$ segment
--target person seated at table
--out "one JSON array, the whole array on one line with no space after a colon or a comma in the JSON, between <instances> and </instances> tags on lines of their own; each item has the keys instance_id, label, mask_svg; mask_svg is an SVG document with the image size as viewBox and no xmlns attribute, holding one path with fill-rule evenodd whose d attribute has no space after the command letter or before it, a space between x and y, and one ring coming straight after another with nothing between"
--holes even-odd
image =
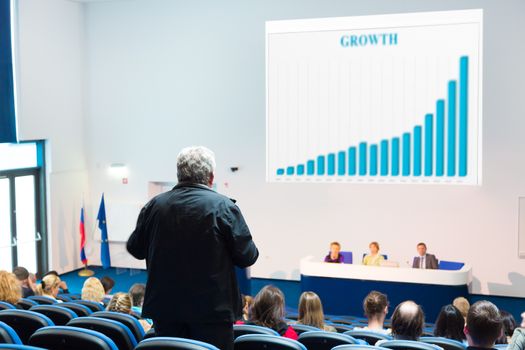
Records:
<instances>
[{"instance_id":1,"label":"person seated at table","mask_svg":"<svg viewBox=\"0 0 525 350\"><path fill-rule=\"evenodd\" d=\"M368 325L364 327L354 327L355 330L368 330L385 334L390 334L392 330L384 328L384 321L388 312L388 307L389 303L388 300L387 295L377 291L372 291L364 298L363 305L364 313L368 320Z\"/></svg>"},{"instance_id":2,"label":"person seated at table","mask_svg":"<svg viewBox=\"0 0 525 350\"><path fill-rule=\"evenodd\" d=\"M464 330L465 321L459 309L454 306L450 304L442 307L442 308L435 323L434 332L434 336L438 337L442 337L462 342L466 342L466 338L463 330Z\"/></svg>"},{"instance_id":3,"label":"person seated at table","mask_svg":"<svg viewBox=\"0 0 525 350\"><path fill-rule=\"evenodd\" d=\"M384 261L384 257L380 254L379 253L380 248L378 242L373 241L369 245L370 253L366 255L363 259L363 265L374 266L380 266L383 261Z\"/></svg>"},{"instance_id":4,"label":"person seated at table","mask_svg":"<svg viewBox=\"0 0 525 350\"><path fill-rule=\"evenodd\" d=\"M297 324L301 324L315 327L325 331L336 332L338 331L332 326L326 324L324 319L324 315L322 303L318 295L313 292L307 291L302 293L300 297L298 310L299 312Z\"/></svg>"},{"instance_id":5,"label":"person seated at table","mask_svg":"<svg viewBox=\"0 0 525 350\"><path fill-rule=\"evenodd\" d=\"M438 261L435 255L427 253L427 247L425 243L419 242L417 248L418 256L414 257L412 267L422 269L438 269Z\"/></svg>"},{"instance_id":6,"label":"person seated at table","mask_svg":"<svg viewBox=\"0 0 525 350\"><path fill-rule=\"evenodd\" d=\"M467 323L464 329L468 344L467 349L473 350L486 349L494 349L495 342L500 336L502 332L502 321L500 313L497 307L493 303L483 300L475 303L470 307L467 317Z\"/></svg>"},{"instance_id":7,"label":"person seated at table","mask_svg":"<svg viewBox=\"0 0 525 350\"><path fill-rule=\"evenodd\" d=\"M422 309L419 305L412 301L405 301L398 305L394 311L391 321L392 321L392 334L396 340L409 340L418 341L423 332L425 317ZM380 346L382 341L378 341L375 346Z\"/></svg>"},{"instance_id":8,"label":"person seated at table","mask_svg":"<svg viewBox=\"0 0 525 350\"><path fill-rule=\"evenodd\" d=\"M22 289L20 284L17 278L14 274L7 271L0 271L0 301L8 303L16 307L18 302L22 297Z\"/></svg>"},{"instance_id":9,"label":"person seated at table","mask_svg":"<svg viewBox=\"0 0 525 350\"><path fill-rule=\"evenodd\" d=\"M324 262L333 263L344 263L344 258L342 254L340 254L341 247L339 242L333 242L331 243L330 244L330 250L327 256L325 257Z\"/></svg>"}]
</instances>

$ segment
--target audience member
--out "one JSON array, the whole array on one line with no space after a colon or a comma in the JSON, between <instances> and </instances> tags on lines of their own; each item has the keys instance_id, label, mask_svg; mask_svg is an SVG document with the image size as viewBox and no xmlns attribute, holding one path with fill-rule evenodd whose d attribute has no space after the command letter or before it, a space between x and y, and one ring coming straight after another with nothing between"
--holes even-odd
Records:
<instances>
[{"instance_id":1,"label":"audience member","mask_svg":"<svg viewBox=\"0 0 525 350\"><path fill-rule=\"evenodd\" d=\"M36 290L36 294L41 296L45 296L56 300L56 296L60 293L61 279L57 275L53 274L47 274L42 278L41 283L37 286ZM61 299L56 301L61 302Z\"/></svg>"},{"instance_id":2,"label":"audience member","mask_svg":"<svg viewBox=\"0 0 525 350\"><path fill-rule=\"evenodd\" d=\"M468 344L468 349L493 349L496 341L501 336L502 330L502 321L500 313L497 307L492 302L482 300L475 303L470 307L467 317L467 322L464 330Z\"/></svg>"},{"instance_id":3,"label":"audience member","mask_svg":"<svg viewBox=\"0 0 525 350\"><path fill-rule=\"evenodd\" d=\"M515 329L507 350L525 350L525 313L524 311L521 315L522 319L520 327Z\"/></svg>"},{"instance_id":4,"label":"audience member","mask_svg":"<svg viewBox=\"0 0 525 350\"><path fill-rule=\"evenodd\" d=\"M109 302L107 307L107 311L120 312L120 313L131 314L132 312L132 300L129 294L121 292L115 293ZM146 333L151 327L151 326L146 320L138 319Z\"/></svg>"},{"instance_id":5,"label":"audience member","mask_svg":"<svg viewBox=\"0 0 525 350\"><path fill-rule=\"evenodd\" d=\"M413 340L417 341L421 337L424 327L425 317L422 309L419 305L412 301L405 301L397 306L392 316L392 334L395 339L404 340Z\"/></svg>"},{"instance_id":6,"label":"audience member","mask_svg":"<svg viewBox=\"0 0 525 350\"><path fill-rule=\"evenodd\" d=\"M297 322L299 324L307 325L319 328L320 329L326 331L336 332L337 330L332 326L326 324L324 318L324 314L323 310L322 303L319 297L316 293L307 291L302 293L300 297L299 304L299 314Z\"/></svg>"},{"instance_id":7,"label":"audience member","mask_svg":"<svg viewBox=\"0 0 525 350\"><path fill-rule=\"evenodd\" d=\"M500 310L500 315L502 319L503 329L503 334L496 340L496 344L509 344L513 335L514 332L517 327L517 325L516 321L513 316L513 315L506 311L502 310Z\"/></svg>"},{"instance_id":8,"label":"audience member","mask_svg":"<svg viewBox=\"0 0 525 350\"><path fill-rule=\"evenodd\" d=\"M19 266L13 269L14 274L17 278L21 286L22 290L22 297L24 298L35 295L35 292L36 286L30 278L30 275L27 269L23 267Z\"/></svg>"},{"instance_id":9,"label":"audience member","mask_svg":"<svg viewBox=\"0 0 525 350\"><path fill-rule=\"evenodd\" d=\"M251 307L253 304L253 297L248 295L244 295L242 296L243 302L243 310L242 321L246 322L247 321L249 320L249 314Z\"/></svg>"},{"instance_id":10,"label":"audience member","mask_svg":"<svg viewBox=\"0 0 525 350\"><path fill-rule=\"evenodd\" d=\"M344 263L344 257L340 253L341 248L340 243L336 242L332 242L331 244L330 242L330 250L328 254L325 258L323 262L334 263Z\"/></svg>"},{"instance_id":11,"label":"audience member","mask_svg":"<svg viewBox=\"0 0 525 350\"><path fill-rule=\"evenodd\" d=\"M111 277L107 276L103 276L100 280L101 283L104 289L106 299L107 298L111 298L111 293L113 288L115 284L115 282Z\"/></svg>"},{"instance_id":12,"label":"audience member","mask_svg":"<svg viewBox=\"0 0 525 350\"><path fill-rule=\"evenodd\" d=\"M136 283L131 286L131 287L128 292L132 300L132 310L138 313L138 314L142 314L142 307L144 299L146 289L146 285L142 283Z\"/></svg>"},{"instance_id":13,"label":"audience member","mask_svg":"<svg viewBox=\"0 0 525 350\"><path fill-rule=\"evenodd\" d=\"M22 296L22 290L20 284L17 279L17 278L14 274L7 271L0 271L0 301L6 302L11 304L16 305Z\"/></svg>"},{"instance_id":14,"label":"audience member","mask_svg":"<svg viewBox=\"0 0 525 350\"><path fill-rule=\"evenodd\" d=\"M454 299L453 304L461 313L464 318L466 324L467 315L470 307L470 303L469 302L466 298L462 297L458 297Z\"/></svg>"},{"instance_id":15,"label":"audience member","mask_svg":"<svg viewBox=\"0 0 525 350\"><path fill-rule=\"evenodd\" d=\"M368 325L365 327L355 327L356 330L360 329L369 330L386 334L390 334L392 330L384 328L384 321L388 312L388 307L389 303L386 295L377 291L371 291L365 298L363 301L363 305L364 313L368 320Z\"/></svg>"},{"instance_id":16,"label":"audience member","mask_svg":"<svg viewBox=\"0 0 525 350\"><path fill-rule=\"evenodd\" d=\"M376 266L380 266L383 261L384 261L384 257L380 254L379 253L380 248L378 242L371 242L369 245L370 253L366 255L363 259L363 265Z\"/></svg>"},{"instance_id":17,"label":"audience member","mask_svg":"<svg viewBox=\"0 0 525 350\"><path fill-rule=\"evenodd\" d=\"M462 342L466 341L464 332L465 320L459 309L450 304L443 307L442 308L435 323L434 332L435 337L444 337L449 339L456 340Z\"/></svg>"},{"instance_id":18,"label":"audience member","mask_svg":"<svg viewBox=\"0 0 525 350\"><path fill-rule=\"evenodd\" d=\"M68 294L70 293L68 288L67 283L59 278L60 282L59 290L59 294ZM53 275L56 277L60 277L57 271L53 270L51 270L44 275L43 278L49 275ZM36 281L36 276L35 279Z\"/></svg>"},{"instance_id":19,"label":"audience member","mask_svg":"<svg viewBox=\"0 0 525 350\"><path fill-rule=\"evenodd\" d=\"M84 282L83 287L81 293L81 299L96 302L102 304L105 294L104 288L102 284L98 278L94 277L90 277Z\"/></svg>"}]
</instances>

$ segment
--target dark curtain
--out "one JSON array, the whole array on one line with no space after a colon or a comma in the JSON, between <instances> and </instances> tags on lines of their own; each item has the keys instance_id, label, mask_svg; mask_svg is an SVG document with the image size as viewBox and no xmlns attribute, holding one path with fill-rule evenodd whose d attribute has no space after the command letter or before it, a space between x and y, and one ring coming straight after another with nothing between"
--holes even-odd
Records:
<instances>
[{"instance_id":1,"label":"dark curtain","mask_svg":"<svg viewBox=\"0 0 525 350\"><path fill-rule=\"evenodd\" d=\"M10 0L0 0L0 143L11 142L17 142L16 135L15 98L14 100L14 85L12 45L11 36L11 21Z\"/></svg>"}]
</instances>

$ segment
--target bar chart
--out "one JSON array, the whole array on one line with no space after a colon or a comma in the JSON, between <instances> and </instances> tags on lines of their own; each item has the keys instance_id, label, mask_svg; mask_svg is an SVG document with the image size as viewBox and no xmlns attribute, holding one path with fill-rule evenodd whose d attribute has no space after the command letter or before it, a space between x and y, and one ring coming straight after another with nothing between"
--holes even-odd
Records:
<instances>
[{"instance_id":1,"label":"bar chart","mask_svg":"<svg viewBox=\"0 0 525 350\"><path fill-rule=\"evenodd\" d=\"M481 43L482 13L478 10L292 21L267 22L267 180L274 182L325 182L462 184L481 185Z\"/></svg>"}]
</instances>

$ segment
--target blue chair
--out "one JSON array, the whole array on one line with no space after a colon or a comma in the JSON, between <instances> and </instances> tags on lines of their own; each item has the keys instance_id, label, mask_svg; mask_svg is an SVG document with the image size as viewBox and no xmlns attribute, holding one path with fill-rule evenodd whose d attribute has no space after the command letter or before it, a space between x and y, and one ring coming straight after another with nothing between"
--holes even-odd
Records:
<instances>
[{"instance_id":1,"label":"blue chair","mask_svg":"<svg viewBox=\"0 0 525 350\"><path fill-rule=\"evenodd\" d=\"M380 342L379 346L390 349L395 350L442 350L440 347L435 345L418 341L402 340L389 340L391 341Z\"/></svg>"},{"instance_id":2,"label":"blue chair","mask_svg":"<svg viewBox=\"0 0 525 350\"><path fill-rule=\"evenodd\" d=\"M345 332L353 330L354 327L348 324L334 323L332 323L331 326L333 326L339 334L340 333L345 333Z\"/></svg>"},{"instance_id":3,"label":"blue chair","mask_svg":"<svg viewBox=\"0 0 525 350\"><path fill-rule=\"evenodd\" d=\"M143 339L145 334L142 326L138 320L134 317L130 315L122 313L117 312L103 311L99 311L90 315L94 317L99 317L109 319L120 322L129 328L131 332L135 337L138 343Z\"/></svg>"},{"instance_id":4,"label":"blue chair","mask_svg":"<svg viewBox=\"0 0 525 350\"><path fill-rule=\"evenodd\" d=\"M44 296L40 296L34 295L36 296L30 296L26 298L33 301L40 305L50 305L58 303L57 300L49 297Z\"/></svg>"},{"instance_id":5,"label":"blue chair","mask_svg":"<svg viewBox=\"0 0 525 350\"><path fill-rule=\"evenodd\" d=\"M52 350L68 350L72 349L79 350L119 350L113 341L102 333L86 329L66 326L53 326L42 328L36 331L29 339L29 345L38 346Z\"/></svg>"},{"instance_id":6,"label":"blue chair","mask_svg":"<svg viewBox=\"0 0 525 350\"><path fill-rule=\"evenodd\" d=\"M312 326L300 324L291 324L290 326L294 329L297 334L299 335L305 332L312 331L321 331L321 329Z\"/></svg>"},{"instance_id":7,"label":"blue chair","mask_svg":"<svg viewBox=\"0 0 525 350\"><path fill-rule=\"evenodd\" d=\"M65 303L60 303L60 306L71 310L76 313L78 317L82 317L91 315L92 313L91 309L84 305L76 303L70 302L63 302Z\"/></svg>"},{"instance_id":8,"label":"blue chair","mask_svg":"<svg viewBox=\"0 0 525 350\"><path fill-rule=\"evenodd\" d=\"M96 302L85 300L73 300L72 303L80 304L88 307L92 312L103 311L104 311L104 306L101 304Z\"/></svg>"},{"instance_id":9,"label":"blue chair","mask_svg":"<svg viewBox=\"0 0 525 350\"><path fill-rule=\"evenodd\" d=\"M345 264L352 264L353 262L353 253L350 251L341 251L340 253L343 257L344 261L342 262Z\"/></svg>"},{"instance_id":10,"label":"blue chair","mask_svg":"<svg viewBox=\"0 0 525 350\"><path fill-rule=\"evenodd\" d=\"M155 337L157 338L146 339L140 342L135 349L136 350L192 350L219 350L218 348L210 344L203 342L184 338L164 337Z\"/></svg>"},{"instance_id":11,"label":"blue chair","mask_svg":"<svg viewBox=\"0 0 525 350\"><path fill-rule=\"evenodd\" d=\"M352 320L352 319L344 317L335 317L330 319L330 321L333 323L349 325L352 325L356 322Z\"/></svg>"},{"instance_id":12,"label":"blue chair","mask_svg":"<svg viewBox=\"0 0 525 350\"><path fill-rule=\"evenodd\" d=\"M265 327L258 326L254 325L239 324L235 324L234 326L233 324L234 339L238 338L237 337L249 334L263 334L270 335L279 336L279 333L272 329Z\"/></svg>"},{"instance_id":13,"label":"blue chair","mask_svg":"<svg viewBox=\"0 0 525 350\"><path fill-rule=\"evenodd\" d=\"M350 336L338 333L321 331L314 331L310 332L306 332L299 335L298 341L304 345L308 350L330 350L334 347L339 345L352 344L358 344L358 341L354 338Z\"/></svg>"},{"instance_id":14,"label":"blue chair","mask_svg":"<svg viewBox=\"0 0 525 350\"><path fill-rule=\"evenodd\" d=\"M0 349L17 350L48 350L43 348L30 346L18 344L0 344Z\"/></svg>"},{"instance_id":15,"label":"blue chair","mask_svg":"<svg viewBox=\"0 0 525 350\"><path fill-rule=\"evenodd\" d=\"M17 308L13 305L9 303L2 301L0 301L0 310L12 309L16 309Z\"/></svg>"},{"instance_id":16,"label":"blue chair","mask_svg":"<svg viewBox=\"0 0 525 350\"><path fill-rule=\"evenodd\" d=\"M36 301L25 298L21 298L18 302L17 305L21 307L21 308L25 310L29 310L32 306L38 305L38 303Z\"/></svg>"},{"instance_id":17,"label":"blue chair","mask_svg":"<svg viewBox=\"0 0 525 350\"><path fill-rule=\"evenodd\" d=\"M494 347L494 349L500 350L504 350L508 349L509 344L495 344Z\"/></svg>"},{"instance_id":18,"label":"blue chair","mask_svg":"<svg viewBox=\"0 0 525 350\"><path fill-rule=\"evenodd\" d=\"M392 340L394 339L390 336L386 334L369 330L351 330L343 333L347 335L354 337L352 338L360 339L365 341L369 344L372 345L376 344L377 341L382 340Z\"/></svg>"},{"instance_id":19,"label":"blue chair","mask_svg":"<svg viewBox=\"0 0 525 350\"><path fill-rule=\"evenodd\" d=\"M287 312L285 316L288 319L297 321L295 320L297 320L299 316L298 317L298 313L294 312Z\"/></svg>"},{"instance_id":20,"label":"blue chair","mask_svg":"<svg viewBox=\"0 0 525 350\"><path fill-rule=\"evenodd\" d=\"M461 262L445 261L441 260L438 264L438 269L443 270L460 270L465 264Z\"/></svg>"},{"instance_id":21,"label":"blue chair","mask_svg":"<svg viewBox=\"0 0 525 350\"><path fill-rule=\"evenodd\" d=\"M356 344L353 344L349 345L342 345L334 347L332 350L387 350L389 349L377 346L367 345Z\"/></svg>"},{"instance_id":22,"label":"blue chair","mask_svg":"<svg viewBox=\"0 0 525 350\"><path fill-rule=\"evenodd\" d=\"M439 346L445 350L465 350L467 346L461 342L454 340L449 339L442 337L421 337L419 341L423 342L436 345Z\"/></svg>"},{"instance_id":23,"label":"blue chair","mask_svg":"<svg viewBox=\"0 0 525 350\"><path fill-rule=\"evenodd\" d=\"M234 350L303 350L307 350L305 346L299 342L291 339L279 336L262 334L247 334L239 337L235 339L234 344Z\"/></svg>"},{"instance_id":24,"label":"blue chair","mask_svg":"<svg viewBox=\"0 0 525 350\"><path fill-rule=\"evenodd\" d=\"M27 344L30 336L37 330L41 328L55 325L47 316L31 311L14 309L16 310L6 310L0 311L0 321L4 322L13 328L18 335L23 344Z\"/></svg>"},{"instance_id":25,"label":"blue chair","mask_svg":"<svg viewBox=\"0 0 525 350\"><path fill-rule=\"evenodd\" d=\"M112 339L120 350L133 350L137 343L135 336L131 332L128 327L120 322L108 319L97 317L83 317L71 320L67 325L68 326L88 329L102 333Z\"/></svg>"},{"instance_id":26,"label":"blue chair","mask_svg":"<svg viewBox=\"0 0 525 350\"><path fill-rule=\"evenodd\" d=\"M73 299L67 294L58 294L56 298L58 300L60 300L64 302L71 302Z\"/></svg>"},{"instance_id":27,"label":"blue chair","mask_svg":"<svg viewBox=\"0 0 525 350\"><path fill-rule=\"evenodd\" d=\"M38 305L34 306L29 310L45 315L51 319L55 325L65 325L71 320L79 316L75 312L67 308L58 305L57 303L53 305Z\"/></svg>"},{"instance_id":28,"label":"blue chair","mask_svg":"<svg viewBox=\"0 0 525 350\"><path fill-rule=\"evenodd\" d=\"M0 322L0 343L17 344L22 344L22 342L19 337L15 330L7 324L3 322Z\"/></svg>"}]
</instances>

